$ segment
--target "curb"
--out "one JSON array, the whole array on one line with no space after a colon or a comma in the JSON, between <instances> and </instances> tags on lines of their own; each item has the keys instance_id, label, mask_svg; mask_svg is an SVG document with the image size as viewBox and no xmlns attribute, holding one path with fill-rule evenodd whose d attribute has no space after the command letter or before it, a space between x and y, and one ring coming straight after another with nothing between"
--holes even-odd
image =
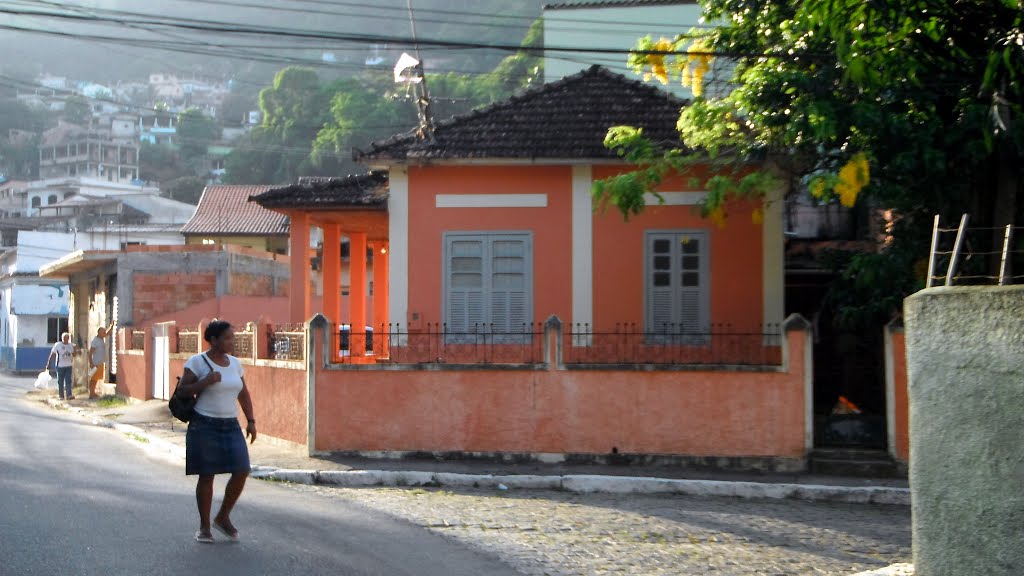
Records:
<instances>
[{"instance_id":1,"label":"curb","mask_svg":"<svg viewBox=\"0 0 1024 576\"><path fill-rule=\"evenodd\" d=\"M911 564L895 564L888 567L876 570L858 573L852 576L913 576L914 572L914 566Z\"/></svg>"},{"instance_id":2,"label":"curb","mask_svg":"<svg viewBox=\"0 0 1024 576\"><path fill-rule=\"evenodd\" d=\"M592 475L545 476L539 475L486 475L413 471L358 470L344 471L295 470L253 465L251 475L255 479L310 485L321 485L339 487L429 487L484 488L503 490L560 490L582 494L598 493L613 494L665 494L710 497L727 497L743 499L787 499L808 501L862 504L910 505L910 490L906 488L880 487L862 487L700 480L686 480L645 477L631 477ZM148 450L161 456L184 460L185 448L152 435L140 428L93 416L83 409L70 406L55 399L47 399L48 404L82 415L95 425L115 430L147 444Z\"/></svg>"}]
</instances>

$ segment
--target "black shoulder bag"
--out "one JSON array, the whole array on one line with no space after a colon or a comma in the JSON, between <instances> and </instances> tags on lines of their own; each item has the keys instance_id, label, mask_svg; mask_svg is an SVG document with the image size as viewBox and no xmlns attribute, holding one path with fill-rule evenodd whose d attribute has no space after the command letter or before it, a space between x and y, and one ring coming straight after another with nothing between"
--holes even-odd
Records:
<instances>
[{"instance_id":1,"label":"black shoulder bag","mask_svg":"<svg viewBox=\"0 0 1024 576\"><path fill-rule=\"evenodd\" d=\"M178 376L175 390L168 402L168 407L172 415L179 420L183 422L189 422L194 414L194 408L197 400L197 396L188 394L181 390L180 385L181 376ZM204 353L200 355L212 373L214 369Z\"/></svg>"}]
</instances>

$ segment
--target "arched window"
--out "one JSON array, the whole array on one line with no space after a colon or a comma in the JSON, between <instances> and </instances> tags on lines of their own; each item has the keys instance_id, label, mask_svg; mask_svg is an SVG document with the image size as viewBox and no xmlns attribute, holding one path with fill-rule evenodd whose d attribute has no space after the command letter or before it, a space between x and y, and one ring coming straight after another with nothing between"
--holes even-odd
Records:
<instances>
[{"instance_id":1,"label":"arched window","mask_svg":"<svg viewBox=\"0 0 1024 576\"><path fill-rule=\"evenodd\" d=\"M33 208L37 208L41 206L41 197L36 196L38 197L33 197L31 201L31 205Z\"/></svg>"},{"instance_id":2,"label":"arched window","mask_svg":"<svg viewBox=\"0 0 1024 576\"><path fill-rule=\"evenodd\" d=\"M58 199L57 195L50 195L47 200L47 205L51 205L57 203Z\"/></svg>"}]
</instances>

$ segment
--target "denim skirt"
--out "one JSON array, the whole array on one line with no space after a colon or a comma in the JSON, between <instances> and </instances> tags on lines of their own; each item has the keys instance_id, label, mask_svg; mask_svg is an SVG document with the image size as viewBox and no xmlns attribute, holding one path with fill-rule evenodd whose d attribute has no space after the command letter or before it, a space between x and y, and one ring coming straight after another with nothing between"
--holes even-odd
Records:
<instances>
[{"instance_id":1,"label":"denim skirt","mask_svg":"<svg viewBox=\"0 0 1024 576\"><path fill-rule=\"evenodd\" d=\"M189 423L186 435L186 475L208 475L249 471L250 467L248 448L237 418L214 418L195 413Z\"/></svg>"}]
</instances>

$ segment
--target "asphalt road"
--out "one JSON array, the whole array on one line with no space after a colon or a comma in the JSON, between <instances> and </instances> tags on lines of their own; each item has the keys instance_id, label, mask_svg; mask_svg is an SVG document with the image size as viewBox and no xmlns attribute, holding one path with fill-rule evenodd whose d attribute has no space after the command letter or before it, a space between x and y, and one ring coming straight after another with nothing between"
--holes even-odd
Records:
<instances>
[{"instance_id":1,"label":"asphalt road","mask_svg":"<svg viewBox=\"0 0 1024 576\"><path fill-rule=\"evenodd\" d=\"M32 380L0 377L0 576L40 575L295 575L509 575L518 573L501 562L412 525L344 501L251 479L232 517L243 537L240 543L199 544L192 539L198 523L194 497L195 479L184 475L184 466L149 456L143 446L114 431L98 428L80 419L24 400ZM223 492L224 479L218 479L214 511Z\"/></svg>"}]
</instances>

